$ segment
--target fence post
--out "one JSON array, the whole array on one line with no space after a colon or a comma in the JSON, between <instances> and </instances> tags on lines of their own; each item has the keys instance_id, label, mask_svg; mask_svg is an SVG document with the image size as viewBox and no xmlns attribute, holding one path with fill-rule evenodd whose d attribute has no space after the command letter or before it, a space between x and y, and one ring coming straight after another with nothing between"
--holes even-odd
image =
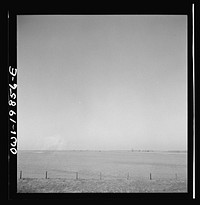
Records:
<instances>
[{"instance_id":1,"label":"fence post","mask_svg":"<svg viewBox=\"0 0 200 205\"><path fill-rule=\"evenodd\" d=\"M152 180L152 177L150 172L150 180Z\"/></svg>"},{"instance_id":2,"label":"fence post","mask_svg":"<svg viewBox=\"0 0 200 205\"><path fill-rule=\"evenodd\" d=\"M47 179L47 172L46 170L46 174L45 178Z\"/></svg>"},{"instance_id":3,"label":"fence post","mask_svg":"<svg viewBox=\"0 0 200 205\"><path fill-rule=\"evenodd\" d=\"M76 172L76 181L78 178L78 172Z\"/></svg>"},{"instance_id":4,"label":"fence post","mask_svg":"<svg viewBox=\"0 0 200 205\"><path fill-rule=\"evenodd\" d=\"M127 179L128 181L129 179L129 174L128 172Z\"/></svg>"},{"instance_id":5,"label":"fence post","mask_svg":"<svg viewBox=\"0 0 200 205\"><path fill-rule=\"evenodd\" d=\"M20 171L20 179L22 179L22 171Z\"/></svg>"}]
</instances>

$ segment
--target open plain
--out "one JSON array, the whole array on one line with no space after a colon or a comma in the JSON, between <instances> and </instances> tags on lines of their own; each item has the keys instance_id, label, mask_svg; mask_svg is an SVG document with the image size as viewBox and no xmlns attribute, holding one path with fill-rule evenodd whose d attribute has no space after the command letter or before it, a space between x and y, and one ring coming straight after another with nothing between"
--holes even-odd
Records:
<instances>
[{"instance_id":1,"label":"open plain","mask_svg":"<svg viewBox=\"0 0 200 205\"><path fill-rule=\"evenodd\" d=\"M186 161L187 157L186 153L145 152L120 151L19 151L18 158L18 170L17 193L72 193L77 192L102 193L109 192L118 193L159 192L187 192L187 165Z\"/></svg>"}]
</instances>

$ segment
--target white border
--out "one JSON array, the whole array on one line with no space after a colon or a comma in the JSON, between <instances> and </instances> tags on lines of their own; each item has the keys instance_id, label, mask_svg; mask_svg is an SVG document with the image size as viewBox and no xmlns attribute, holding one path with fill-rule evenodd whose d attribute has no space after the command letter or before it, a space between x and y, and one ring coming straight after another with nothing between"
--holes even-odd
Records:
<instances>
[{"instance_id":1,"label":"white border","mask_svg":"<svg viewBox=\"0 0 200 205\"><path fill-rule=\"evenodd\" d=\"M192 54L193 70L193 199L195 199L195 78L194 74L195 68L195 59L194 52L195 54L194 45L194 4L192 4Z\"/></svg>"}]
</instances>

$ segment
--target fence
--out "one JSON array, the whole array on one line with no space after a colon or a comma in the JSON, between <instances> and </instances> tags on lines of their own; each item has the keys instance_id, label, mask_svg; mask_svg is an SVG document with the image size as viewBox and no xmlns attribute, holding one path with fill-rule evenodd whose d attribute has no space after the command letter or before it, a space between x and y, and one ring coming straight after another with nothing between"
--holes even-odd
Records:
<instances>
[{"instance_id":1,"label":"fence","mask_svg":"<svg viewBox=\"0 0 200 205\"><path fill-rule=\"evenodd\" d=\"M18 173L18 177L19 179L32 178L42 178L46 179L55 178L74 179L76 180L83 179L97 179L101 180L112 179L125 179L129 180L138 179L152 180L161 179L168 179L179 180L186 179L186 175L182 173L168 173L170 174L162 173L151 172L144 174L139 175L132 172L122 173L118 174L108 173L100 171L98 172L92 173L80 171L74 171L54 170L48 170L37 172L24 171L20 170Z\"/></svg>"}]
</instances>

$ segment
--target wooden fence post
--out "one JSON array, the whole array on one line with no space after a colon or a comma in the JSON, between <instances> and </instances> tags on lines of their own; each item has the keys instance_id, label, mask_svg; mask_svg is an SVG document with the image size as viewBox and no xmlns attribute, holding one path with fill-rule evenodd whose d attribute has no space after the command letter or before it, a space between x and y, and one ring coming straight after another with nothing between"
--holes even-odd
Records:
<instances>
[{"instance_id":1,"label":"wooden fence post","mask_svg":"<svg viewBox=\"0 0 200 205\"><path fill-rule=\"evenodd\" d=\"M47 176L47 172L46 170L46 174L45 178L47 179L48 177Z\"/></svg>"},{"instance_id":2,"label":"wooden fence post","mask_svg":"<svg viewBox=\"0 0 200 205\"><path fill-rule=\"evenodd\" d=\"M152 180L152 177L150 172L150 180Z\"/></svg>"},{"instance_id":3,"label":"wooden fence post","mask_svg":"<svg viewBox=\"0 0 200 205\"><path fill-rule=\"evenodd\" d=\"M22 171L20 171L20 179L22 179Z\"/></svg>"}]
</instances>

